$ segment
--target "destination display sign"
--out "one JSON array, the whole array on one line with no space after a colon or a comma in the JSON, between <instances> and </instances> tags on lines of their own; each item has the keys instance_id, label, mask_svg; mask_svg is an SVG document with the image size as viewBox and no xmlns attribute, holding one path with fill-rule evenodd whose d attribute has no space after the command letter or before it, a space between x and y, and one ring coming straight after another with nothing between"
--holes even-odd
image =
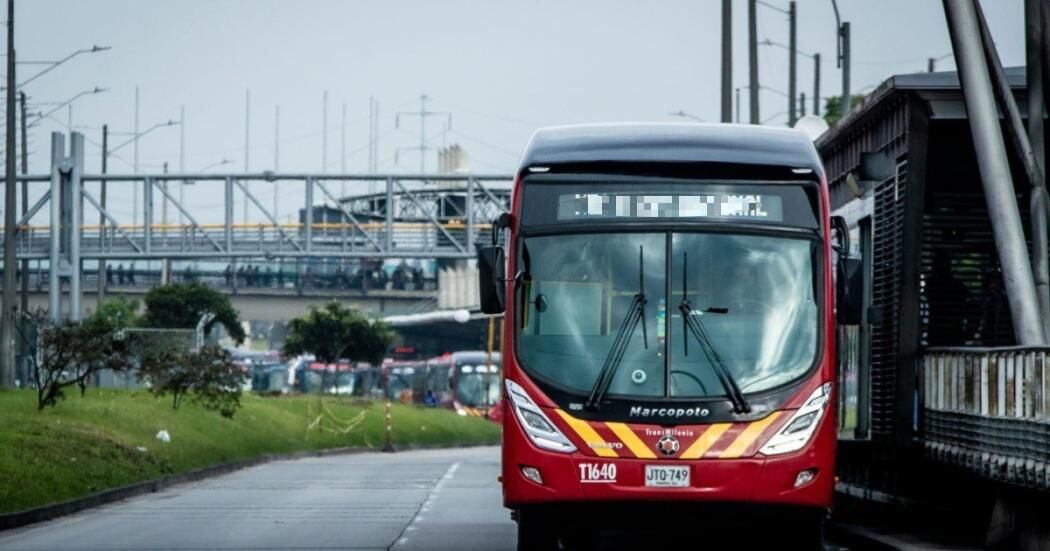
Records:
<instances>
[{"instance_id":1,"label":"destination display sign","mask_svg":"<svg viewBox=\"0 0 1050 551\"><path fill-rule=\"evenodd\" d=\"M577 175L531 175L524 180L521 214L523 228L548 228L565 225L614 226L618 224L636 225L640 222L683 224L704 223L789 226L816 229L818 225L815 184L802 182L723 182L719 181Z\"/></svg>"},{"instance_id":2,"label":"destination display sign","mask_svg":"<svg viewBox=\"0 0 1050 551\"><path fill-rule=\"evenodd\" d=\"M557 220L564 221L587 219L628 218L660 218L715 219L742 218L773 222L784 222L783 198L779 195L723 193L701 194L640 194L606 192L608 193L581 193L559 194L557 204Z\"/></svg>"}]
</instances>

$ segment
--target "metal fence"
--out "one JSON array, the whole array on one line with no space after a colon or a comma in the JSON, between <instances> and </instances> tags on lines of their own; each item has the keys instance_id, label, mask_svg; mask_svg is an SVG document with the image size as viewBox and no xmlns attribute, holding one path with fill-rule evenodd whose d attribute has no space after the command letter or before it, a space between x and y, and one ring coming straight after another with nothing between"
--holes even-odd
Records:
<instances>
[{"instance_id":1,"label":"metal fence","mask_svg":"<svg viewBox=\"0 0 1050 551\"><path fill-rule=\"evenodd\" d=\"M937 461L961 467L986 478L1050 491L1050 373L1047 364L1050 347L997 347L993 348L929 348L923 358L922 392L924 402L923 419L924 445L928 456Z\"/></svg>"}]
</instances>

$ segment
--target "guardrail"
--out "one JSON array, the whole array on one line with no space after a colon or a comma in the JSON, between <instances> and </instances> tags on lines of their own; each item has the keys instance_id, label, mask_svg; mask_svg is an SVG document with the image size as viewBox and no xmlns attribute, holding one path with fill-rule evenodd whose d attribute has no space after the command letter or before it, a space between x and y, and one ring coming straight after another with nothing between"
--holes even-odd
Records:
<instances>
[{"instance_id":1,"label":"guardrail","mask_svg":"<svg viewBox=\"0 0 1050 551\"><path fill-rule=\"evenodd\" d=\"M927 456L936 461L957 466L989 479L1041 490L1050 490L1050 368L1047 364L1050 347L1018 347L966 348L931 348L924 353L922 384L924 402L923 421L923 439Z\"/></svg>"}]
</instances>

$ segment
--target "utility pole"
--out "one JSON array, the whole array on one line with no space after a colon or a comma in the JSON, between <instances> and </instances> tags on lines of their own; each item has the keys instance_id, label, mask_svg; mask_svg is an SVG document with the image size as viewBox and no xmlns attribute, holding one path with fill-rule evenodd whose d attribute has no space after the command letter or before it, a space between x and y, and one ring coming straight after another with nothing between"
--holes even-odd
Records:
<instances>
[{"instance_id":1,"label":"utility pole","mask_svg":"<svg viewBox=\"0 0 1050 551\"><path fill-rule=\"evenodd\" d=\"M850 82L850 26L849 22L842 22L840 16L836 0L832 0L832 4L835 16L838 36L837 47L837 67L842 68L842 84L841 115L843 119L851 109Z\"/></svg>"},{"instance_id":2,"label":"utility pole","mask_svg":"<svg viewBox=\"0 0 1050 551\"><path fill-rule=\"evenodd\" d=\"M813 108L812 113L819 116L820 112L820 72L821 58L820 53L813 53L814 65L814 73L813 96Z\"/></svg>"},{"instance_id":3,"label":"utility pole","mask_svg":"<svg viewBox=\"0 0 1050 551\"><path fill-rule=\"evenodd\" d=\"M184 105L180 105L180 112L179 125L180 129L179 144L179 174L185 174L185 110ZM179 181L179 204L181 208L179 210L179 226L185 225L184 215L182 211L185 207L185 181Z\"/></svg>"},{"instance_id":4,"label":"utility pole","mask_svg":"<svg viewBox=\"0 0 1050 551\"><path fill-rule=\"evenodd\" d=\"M416 116L420 118L420 145L416 148L409 149L418 149L420 153L420 174L425 173L425 169L426 151L434 149L426 145L426 118L434 116L446 116L448 128L451 128L451 124L452 118L451 113L443 112L428 111L426 107L427 96L424 94L420 96L420 111L416 112L398 112L395 117L395 126L400 127L400 118L403 116ZM376 138L378 144L378 134Z\"/></svg>"},{"instance_id":5,"label":"utility pole","mask_svg":"<svg viewBox=\"0 0 1050 551\"><path fill-rule=\"evenodd\" d=\"M6 127L5 140L4 262L2 300L2 322L0 322L0 338L2 338L2 356L0 364L0 386L12 388L15 384L14 324L15 319L16 281L16 199L15 102L16 84L14 38L14 0L8 0L7 27Z\"/></svg>"},{"instance_id":6,"label":"utility pole","mask_svg":"<svg viewBox=\"0 0 1050 551\"><path fill-rule=\"evenodd\" d=\"M420 135L420 174L425 174L425 159L426 157L425 152L426 148L425 143L426 143L425 130L426 110L425 106L426 96L425 94L421 96ZM389 204L386 208L390 208Z\"/></svg>"},{"instance_id":7,"label":"utility pole","mask_svg":"<svg viewBox=\"0 0 1050 551\"><path fill-rule=\"evenodd\" d=\"M328 127L328 92L326 89L323 93L322 110L322 161L321 172L323 173L327 172L327 149Z\"/></svg>"},{"instance_id":8,"label":"utility pole","mask_svg":"<svg viewBox=\"0 0 1050 551\"><path fill-rule=\"evenodd\" d=\"M721 123L731 122L732 117L732 29L731 0L722 0L722 10L721 73Z\"/></svg>"},{"instance_id":9,"label":"utility pole","mask_svg":"<svg viewBox=\"0 0 1050 551\"><path fill-rule=\"evenodd\" d=\"M346 104L344 101L341 106L341 143L340 166L340 174L346 174ZM340 186L341 198L346 196L346 180L344 179L340 181Z\"/></svg>"},{"instance_id":10,"label":"utility pole","mask_svg":"<svg viewBox=\"0 0 1050 551\"><path fill-rule=\"evenodd\" d=\"M374 100L373 123L373 132L374 136L373 143L373 163L371 171L374 173L378 171L379 159L379 149L380 139L379 132L380 110L380 104L378 100Z\"/></svg>"},{"instance_id":11,"label":"utility pole","mask_svg":"<svg viewBox=\"0 0 1050 551\"><path fill-rule=\"evenodd\" d=\"M244 172L248 173L250 169L250 94L250 90L246 90L245 95L245 118L244 147Z\"/></svg>"},{"instance_id":12,"label":"utility pole","mask_svg":"<svg viewBox=\"0 0 1050 551\"><path fill-rule=\"evenodd\" d=\"M843 118L850 112L852 105L852 101L850 87L850 22L843 22L841 32L842 48L841 60L843 92L842 90L843 99L841 111Z\"/></svg>"},{"instance_id":13,"label":"utility pole","mask_svg":"<svg viewBox=\"0 0 1050 551\"><path fill-rule=\"evenodd\" d=\"M795 1L791 1L788 8L789 30L789 73L788 94L789 98L788 113L788 126L793 126L797 119L796 107L797 91L797 33L796 31L797 9Z\"/></svg>"},{"instance_id":14,"label":"utility pole","mask_svg":"<svg viewBox=\"0 0 1050 551\"><path fill-rule=\"evenodd\" d=\"M280 132L280 107L275 105L274 124L274 156L273 171L276 173L279 169L279 154ZM278 210L278 186L276 178L273 183L273 194L272 201L273 215L274 219L279 221Z\"/></svg>"},{"instance_id":15,"label":"utility pole","mask_svg":"<svg viewBox=\"0 0 1050 551\"><path fill-rule=\"evenodd\" d=\"M21 145L21 174L28 174L28 155L27 132L27 122L26 118L27 114L26 99L26 95L24 91L19 91L19 96L20 114L21 118L20 123ZM28 198L25 196L28 190L26 181L23 181L23 201L28 204Z\"/></svg>"},{"instance_id":16,"label":"utility pole","mask_svg":"<svg viewBox=\"0 0 1050 551\"><path fill-rule=\"evenodd\" d=\"M932 57L928 57L927 69L927 73L931 73L935 72L935 67L936 59Z\"/></svg>"},{"instance_id":17,"label":"utility pole","mask_svg":"<svg viewBox=\"0 0 1050 551\"><path fill-rule=\"evenodd\" d=\"M748 27L749 49L749 120L750 124L760 124L759 105L759 91L760 89L758 71L758 49L757 26L757 0L748 0Z\"/></svg>"},{"instance_id":18,"label":"utility pole","mask_svg":"<svg viewBox=\"0 0 1050 551\"><path fill-rule=\"evenodd\" d=\"M139 121L139 87L136 85L134 100L134 124L133 133L134 139L133 144L133 174L139 174L139 134L140 130ZM132 184L133 192L133 225L137 225L139 216L139 199L140 187L137 182Z\"/></svg>"},{"instance_id":19,"label":"utility pole","mask_svg":"<svg viewBox=\"0 0 1050 551\"><path fill-rule=\"evenodd\" d=\"M370 96L369 99L369 172L375 175L376 167L380 164L378 159L379 153L379 104L374 97ZM376 192L376 183L370 179L369 184L369 193L370 195Z\"/></svg>"},{"instance_id":20,"label":"utility pole","mask_svg":"<svg viewBox=\"0 0 1050 551\"><path fill-rule=\"evenodd\" d=\"M165 193L162 202L161 224L166 227L169 223L168 214L168 204L167 193ZM164 161L162 164L162 174L168 174L168 161ZM162 186L165 192L168 192L168 180L164 179Z\"/></svg>"},{"instance_id":21,"label":"utility pole","mask_svg":"<svg viewBox=\"0 0 1050 551\"><path fill-rule=\"evenodd\" d=\"M245 95L245 123L244 146L244 171L247 175L250 169L250 161L249 157L250 145L250 90L246 90ZM246 193L245 195L243 205L242 223L246 225L248 223L249 201ZM248 183L244 182L246 188Z\"/></svg>"},{"instance_id":22,"label":"utility pole","mask_svg":"<svg viewBox=\"0 0 1050 551\"><path fill-rule=\"evenodd\" d=\"M98 272L97 305L101 305L105 299L108 267L105 258L100 258L98 262ZM108 125L104 124L102 128L102 141L101 174L107 174L108 154ZM106 220L105 215L100 212L100 248L105 249L106 225ZM103 179L100 183L100 204L105 211L107 200L107 182Z\"/></svg>"},{"instance_id":23,"label":"utility pole","mask_svg":"<svg viewBox=\"0 0 1050 551\"><path fill-rule=\"evenodd\" d=\"M371 173L373 170L374 136L375 127L374 126L374 97L370 96L369 99L369 116L368 139L368 152L367 171Z\"/></svg>"},{"instance_id":24,"label":"utility pole","mask_svg":"<svg viewBox=\"0 0 1050 551\"><path fill-rule=\"evenodd\" d=\"M799 112L798 114L800 118L806 116L806 96L804 91L799 93L799 103L798 101L799 108Z\"/></svg>"},{"instance_id":25,"label":"utility pole","mask_svg":"<svg viewBox=\"0 0 1050 551\"><path fill-rule=\"evenodd\" d=\"M21 174L28 175L28 158L26 96L25 92L19 92L19 96L21 116L20 126L21 138ZM21 283L20 312L28 312L29 280L30 264L29 260L21 260ZM28 212L29 207L28 192L28 181L23 179L21 189L21 212L24 217ZM27 348L24 343L19 339L22 344L20 348L23 352L21 364L23 377L28 373L25 352Z\"/></svg>"}]
</instances>

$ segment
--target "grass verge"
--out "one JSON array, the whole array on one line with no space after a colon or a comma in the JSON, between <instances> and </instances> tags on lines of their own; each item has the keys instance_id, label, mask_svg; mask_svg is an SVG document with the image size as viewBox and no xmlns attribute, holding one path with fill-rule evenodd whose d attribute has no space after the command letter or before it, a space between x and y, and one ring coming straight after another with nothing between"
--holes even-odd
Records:
<instances>
[{"instance_id":1,"label":"grass verge","mask_svg":"<svg viewBox=\"0 0 1050 551\"><path fill-rule=\"evenodd\" d=\"M35 394L31 391L0 391L0 513L13 512L83 496L99 491L226 462L248 459L267 453L282 453L344 447L382 448L385 434L385 402L326 396L322 405L317 396L260 397L252 395L242 396L242 407L231 420L187 402L175 412L167 399L156 399L143 390L90 389L85 397L72 395L55 407L38 413L35 408ZM499 432L497 425L479 418L457 416L453 411L393 405L393 439L395 446L492 444L498 442ZM164 443L155 438L159 430L169 431L171 443Z\"/></svg>"}]
</instances>

